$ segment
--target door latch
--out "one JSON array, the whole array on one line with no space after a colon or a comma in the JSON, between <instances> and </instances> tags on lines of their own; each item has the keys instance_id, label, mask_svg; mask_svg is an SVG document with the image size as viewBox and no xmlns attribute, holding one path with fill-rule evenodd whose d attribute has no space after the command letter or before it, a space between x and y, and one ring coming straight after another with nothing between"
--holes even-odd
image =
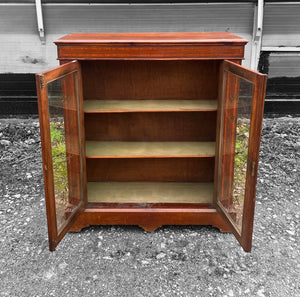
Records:
<instances>
[{"instance_id":1,"label":"door latch","mask_svg":"<svg viewBox=\"0 0 300 297\"><path fill-rule=\"evenodd\" d=\"M45 88L44 87L44 76L42 76L44 75L40 76L40 79L41 89Z\"/></svg>"}]
</instances>

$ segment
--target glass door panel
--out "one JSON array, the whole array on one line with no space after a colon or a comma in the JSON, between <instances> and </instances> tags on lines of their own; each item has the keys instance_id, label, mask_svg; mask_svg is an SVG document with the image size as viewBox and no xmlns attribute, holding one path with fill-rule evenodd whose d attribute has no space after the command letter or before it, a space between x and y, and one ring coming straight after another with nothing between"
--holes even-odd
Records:
<instances>
[{"instance_id":1,"label":"glass door panel","mask_svg":"<svg viewBox=\"0 0 300 297\"><path fill-rule=\"evenodd\" d=\"M223 127L223 144L224 149L220 157L218 172L223 173L223 178L219 178L218 191L218 198L227 214L234 224L239 234L241 234L243 221L243 215L246 184L249 140L251 121L252 96L253 92L253 84L239 77L233 77L233 73L226 72L227 79L232 81L227 92L235 92L227 97L223 97L224 115L222 119ZM225 123L228 124L225 130Z\"/></svg>"},{"instance_id":2,"label":"glass door panel","mask_svg":"<svg viewBox=\"0 0 300 297\"><path fill-rule=\"evenodd\" d=\"M80 66L78 62L72 62L43 73L37 76L39 99L39 105L43 154L45 185L45 190L47 213L50 250L54 250L56 246L68 230L76 217L84 207L86 202L84 174L84 167L83 156L84 150L83 141L81 87L79 83L80 73Z\"/></svg>"},{"instance_id":3,"label":"glass door panel","mask_svg":"<svg viewBox=\"0 0 300 297\"><path fill-rule=\"evenodd\" d=\"M224 61L222 69L222 90L220 98L220 113L219 118L220 122L219 139L217 158L217 176L216 199L217 207L231 227L233 232L245 250L250 251L251 245L254 211L255 192L256 182L257 166L263 110L266 76L247 69L241 66L228 61Z\"/></svg>"},{"instance_id":4,"label":"glass door panel","mask_svg":"<svg viewBox=\"0 0 300 297\"><path fill-rule=\"evenodd\" d=\"M52 163L56 218L57 233L60 233L66 225L68 221L80 206L83 201L82 187L76 187L77 184L82 186L82 163L80 157L80 147L79 110L75 107L79 105L78 86L78 72L74 71L47 83L49 114L51 141ZM72 89L67 87L71 85L75 82ZM72 117L72 128L69 121Z\"/></svg>"}]
</instances>

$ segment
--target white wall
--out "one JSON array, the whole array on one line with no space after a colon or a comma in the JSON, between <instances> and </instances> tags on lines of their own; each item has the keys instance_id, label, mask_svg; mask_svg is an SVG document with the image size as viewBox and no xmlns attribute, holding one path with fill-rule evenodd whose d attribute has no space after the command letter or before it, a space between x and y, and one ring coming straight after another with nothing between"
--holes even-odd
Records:
<instances>
[{"instance_id":1,"label":"white wall","mask_svg":"<svg viewBox=\"0 0 300 297\"><path fill-rule=\"evenodd\" d=\"M70 33L85 32L203 32L229 32L234 33L251 41L252 37L253 19L254 8L253 3L214 3L204 4L115 4L96 4L92 5L86 4L43 4L43 14L46 37L46 44L42 45L39 38L34 4L0 4L0 73L12 72L17 73L35 73L43 71L58 65L56 58L56 46L52 43L56 39ZM246 47L244 65L248 67L250 63L251 47L250 42Z\"/></svg>"}]
</instances>

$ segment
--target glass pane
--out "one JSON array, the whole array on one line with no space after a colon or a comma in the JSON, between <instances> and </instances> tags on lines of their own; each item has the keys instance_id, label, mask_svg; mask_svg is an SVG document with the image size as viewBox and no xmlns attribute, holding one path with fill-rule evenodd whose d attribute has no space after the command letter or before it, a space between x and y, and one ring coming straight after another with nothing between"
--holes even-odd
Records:
<instances>
[{"instance_id":1,"label":"glass pane","mask_svg":"<svg viewBox=\"0 0 300 297\"><path fill-rule=\"evenodd\" d=\"M227 89L223 97L223 107L221 123L221 145L220 154L223 150L223 155L220 156L218 186L218 199L229 218L234 224L240 235L242 230L244 203L246 183L250 125L252 102L253 84L229 72L225 72L228 80Z\"/></svg>"},{"instance_id":2,"label":"glass pane","mask_svg":"<svg viewBox=\"0 0 300 297\"><path fill-rule=\"evenodd\" d=\"M82 192L82 164L80 156L80 145L79 112L78 108L79 104L77 77L77 70L48 83L47 85L50 123L51 144L53 171L54 194L56 215L57 233L60 233L66 225L68 221L81 205L83 197Z\"/></svg>"}]
</instances>

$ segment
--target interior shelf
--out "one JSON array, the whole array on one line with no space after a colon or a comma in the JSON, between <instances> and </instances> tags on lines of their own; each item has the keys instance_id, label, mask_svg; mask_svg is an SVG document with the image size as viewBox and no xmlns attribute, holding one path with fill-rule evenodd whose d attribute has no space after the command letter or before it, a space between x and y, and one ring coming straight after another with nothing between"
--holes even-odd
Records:
<instances>
[{"instance_id":1,"label":"interior shelf","mask_svg":"<svg viewBox=\"0 0 300 297\"><path fill-rule=\"evenodd\" d=\"M109 203L213 203L213 183L195 183L187 182L189 183L166 182L88 182L88 202Z\"/></svg>"},{"instance_id":2,"label":"interior shelf","mask_svg":"<svg viewBox=\"0 0 300 297\"><path fill-rule=\"evenodd\" d=\"M163 112L196 111L217 111L217 100L142 100L84 100L84 113L111 113L134 112Z\"/></svg>"},{"instance_id":3,"label":"interior shelf","mask_svg":"<svg viewBox=\"0 0 300 297\"><path fill-rule=\"evenodd\" d=\"M215 157L215 142L136 142L102 141L86 141L86 158L144 158L187 157Z\"/></svg>"}]
</instances>

